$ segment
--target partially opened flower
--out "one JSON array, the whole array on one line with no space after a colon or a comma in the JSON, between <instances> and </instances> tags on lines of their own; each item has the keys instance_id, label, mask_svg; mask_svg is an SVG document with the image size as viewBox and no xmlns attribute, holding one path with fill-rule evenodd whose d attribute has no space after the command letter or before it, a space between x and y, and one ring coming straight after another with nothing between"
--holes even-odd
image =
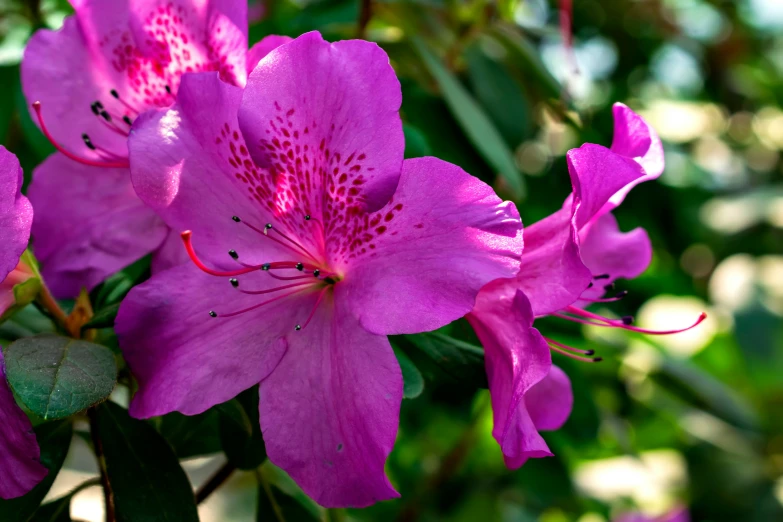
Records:
<instances>
[{"instance_id":1,"label":"partially opened flower","mask_svg":"<svg viewBox=\"0 0 783 522\"><path fill-rule=\"evenodd\" d=\"M247 3L243 0L73 0L75 15L66 18L60 31L38 30L27 45L21 68L23 89L42 131L58 151L37 168L28 194L38 210L33 230L36 253L54 295L73 298L83 287L93 287L109 275L154 250L153 269L167 268L183 260L178 251L162 247L170 231L157 217L138 200L131 185L128 167L127 138L134 121L147 110L168 106L174 101L182 74L195 71L218 71L223 80L243 87L249 71L266 52L287 40L281 37L269 37L247 52Z\"/></svg>"},{"instance_id":2,"label":"partially opened flower","mask_svg":"<svg viewBox=\"0 0 783 522\"><path fill-rule=\"evenodd\" d=\"M0 349L0 478L0 498L7 499L24 495L46 476L47 470L39 463L40 453L30 422L25 414L18 406L6 381L4 362ZM30 202L21 193L23 177L21 168L16 157L0 145L0 280L6 280L8 275L15 269L20 257L28 243L33 212ZM0 302L7 290L0 285Z\"/></svg>"},{"instance_id":3,"label":"partially opened flower","mask_svg":"<svg viewBox=\"0 0 783 522\"><path fill-rule=\"evenodd\" d=\"M632 318L610 319L585 310L586 305L620 299L623 293L603 299L604 294L612 289L616 278L634 278L645 270L651 259L651 245L646 233L641 227L626 233L621 232L611 211L619 205L634 185L660 175L663 169L663 150L659 139L645 121L621 103L614 106L615 134L611 149L590 143L569 151L567 156L573 191L559 211L525 229L525 247L519 271L515 278L495 281L481 291L476 307L468 317L484 347L494 416L493 434L500 445L508 467L519 467L527 458L551 455L538 430L558 429L568 418L573 400L570 382L562 371L551 365L551 351L576 359L591 362L596 361L591 350L580 350L542 336L532 325L535 317L550 315L575 322L652 334L672 334L682 330L652 331L634 326ZM691 328L705 319L703 314Z\"/></svg>"},{"instance_id":4,"label":"partially opened flower","mask_svg":"<svg viewBox=\"0 0 783 522\"><path fill-rule=\"evenodd\" d=\"M116 319L121 348L140 385L129 410L139 418L175 411L196 414L260 382L260 419L269 459L289 473L307 493L324 506L362 506L397 496L384 473L384 464L395 440L402 393L402 375L386 335L421 332L438 328L470 312L480 288L492 280L516 275L521 249L521 223L513 204L502 202L487 185L452 165L430 157L403 161L404 142L399 114L401 88L383 50L365 41L324 42L318 33L308 33L270 53L251 75L245 92L218 81L213 73L185 76L176 105L139 122L130 141L133 181L138 193L173 229L181 230L193 264L162 272L129 293Z\"/></svg>"}]
</instances>

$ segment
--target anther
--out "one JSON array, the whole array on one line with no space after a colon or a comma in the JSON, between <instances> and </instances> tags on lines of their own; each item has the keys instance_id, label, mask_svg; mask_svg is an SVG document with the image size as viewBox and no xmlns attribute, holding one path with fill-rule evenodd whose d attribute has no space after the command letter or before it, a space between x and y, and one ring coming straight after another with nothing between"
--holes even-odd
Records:
<instances>
[{"instance_id":1,"label":"anther","mask_svg":"<svg viewBox=\"0 0 783 522\"><path fill-rule=\"evenodd\" d=\"M119 94L115 89L111 89L110 92L111 96L112 96L117 99L119 99Z\"/></svg>"},{"instance_id":2,"label":"anther","mask_svg":"<svg viewBox=\"0 0 783 522\"><path fill-rule=\"evenodd\" d=\"M92 143L89 137L85 132L81 137L85 145L86 146L91 150L96 150L96 147Z\"/></svg>"},{"instance_id":3,"label":"anther","mask_svg":"<svg viewBox=\"0 0 783 522\"><path fill-rule=\"evenodd\" d=\"M313 276L317 278L318 278L320 274L320 270L319 269L315 269L313 272Z\"/></svg>"},{"instance_id":4,"label":"anther","mask_svg":"<svg viewBox=\"0 0 783 522\"><path fill-rule=\"evenodd\" d=\"M265 264L261 265L261 270L266 271L268 271L269 270L271 266L270 263L263 263Z\"/></svg>"},{"instance_id":5,"label":"anther","mask_svg":"<svg viewBox=\"0 0 783 522\"><path fill-rule=\"evenodd\" d=\"M303 272L304 266L301 262L296 264L296 269Z\"/></svg>"},{"instance_id":6,"label":"anther","mask_svg":"<svg viewBox=\"0 0 783 522\"><path fill-rule=\"evenodd\" d=\"M129 116L125 115L122 119L128 126L131 126L133 122L132 121Z\"/></svg>"},{"instance_id":7,"label":"anther","mask_svg":"<svg viewBox=\"0 0 783 522\"><path fill-rule=\"evenodd\" d=\"M239 285L239 281L235 278L231 278L229 281L231 285L235 288L237 288Z\"/></svg>"},{"instance_id":8,"label":"anther","mask_svg":"<svg viewBox=\"0 0 783 522\"><path fill-rule=\"evenodd\" d=\"M297 324L295 327L296 332L297 331L301 330L302 326L301 328L301 325Z\"/></svg>"},{"instance_id":9,"label":"anther","mask_svg":"<svg viewBox=\"0 0 783 522\"><path fill-rule=\"evenodd\" d=\"M587 287L589 289L593 287L593 283L591 281Z\"/></svg>"},{"instance_id":10,"label":"anther","mask_svg":"<svg viewBox=\"0 0 783 522\"><path fill-rule=\"evenodd\" d=\"M273 225L271 223L268 223L265 225L265 229L268 230L273 228Z\"/></svg>"},{"instance_id":11,"label":"anther","mask_svg":"<svg viewBox=\"0 0 783 522\"><path fill-rule=\"evenodd\" d=\"M217 317L217 313L213 311L209 311L209 313L210 317L214 318Z\"/></svg>"},{"instance_id":12,"label":"anther","mask_svg":"<svg viewBox=\"0 0 783 522\"><path fill-rule=\"evenodd\" d=\"M634 320L633 316L623 316L621 319L622 323L625 325L632 325L634 321Z\"/></svg>"},{"instance_id":13,"label":"anther","mask_svg":"<svg viewBox=\"0 0 783 522\"><path fill-rule=\"evenodd\" d=\"M237 223L240 223L241 221L241 219L237 216L232 216L232 220Z\"/></svg>"},{"instance_id":14,"label":"anther","mask_svg":"<svg viewBox=\"0 0 783 522\"><path fill-rule=\"evenodd\" d=\"M613 283L612 283L605 285L604 288L605 291L613 291L615 288L615 284Z\"/></svg>"},{"instance_id":15,"label":"anther","mask_svg":"<svg viewBox=\"0 0 783 522\"><path fill-rule=\"evenodd\" d=\"M90 107L92 111L96 116L99 115L100 111L98 104L98 102L93 102Z\"/></svg>"},{"instance_id":16,"label":"anther","mask_svg":"<svg viewBox=\"0 0 783 522\"><path fill-rule=\"evenodd\" d=\"M626 290L622 290L624 291L621 291L615 295L615 298L618 299L625 297L627 294L628 296L628 291Z\"/></svg>"},{"instance_id":17,"label":"anther","mask_svg":"<svg viewBox=\"0 0 783 522\"><path fill-rule=\"evenodd\" d=\"M309 215L305 215L304 219L307 221L309 221L311 218L311 216Z\"/></svg>"},{"instance_id":18,"label":"anther","mask_svg":"<svg viewBox=\"0 0 783 522\"><path fill-rule=\"evenodd\" d=\"M169 85L166 85L165 88L166 92L171 95L172 93L171 89Z\"/></svg>"},{"instance_id":19,"label":"anther","mask_svg":"<svg viewBox=\"0 0 783 522\"><path fill-rule=\"evenodd\" d=\"M111 117L107 111L103 110L100 112L100 116L105 120L108 122L111 122Z\"/></svg>"},{"instance_id":20,"label":"anther","mask_svg":"<svg viewBox=\"0 0 783 522\"><path fill-rule=\"evenodd\" d=\"M610 274L599 274L601 275L597 275L593 276L593 279L599 280L600 279L606 279L610 278Z\"/></svg>"},{"instance_id":21,"label":"anther","mask_svg":"<svg viewBox=\"0 0 783 522\"><path fill-rule=\"evenodd\" d=\"M233 259L236 260L239 258L238 253L234 250L233 249L228 251L229 256Z\"/></svg>"}]
</instances>

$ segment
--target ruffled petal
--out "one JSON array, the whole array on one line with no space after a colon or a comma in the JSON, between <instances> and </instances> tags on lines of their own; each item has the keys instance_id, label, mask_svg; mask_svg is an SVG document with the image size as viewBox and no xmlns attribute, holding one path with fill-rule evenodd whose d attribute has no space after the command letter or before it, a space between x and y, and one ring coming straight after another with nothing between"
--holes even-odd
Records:
<instances>
[{"instance_id":1,"label":"ruffled petal","mask_svg":"<svg viewBox=\"0 0 783 522\"><path fill-rule=\"evenodd\" d=\"M289 338L288 352L274 372L260 384L260 419L267 452L271 461L288 472L309 496L325 507L365 507L378 501L399 497L384 473L384 464L393 446L397 431L403 384L400 369L386 336L373 335L362 328L346 307L338 284L333 299L329 294L320 305L309 325Z\"/></svg>"},{"instance_id":2,"label":"ruffled petal","mask_svg":"<svg viewBox=\"0 0 783 522\"><path fill-rule=\"evenodd\" d=\"M569 377L558 367L553 365L546 377L531 387L524 399L529 414L537 430L544 431L559 430L569 417L573 404L573 393Z\"/></svg>"},{"instance_id":3,"label":"ruffled petal","mask_svg":"<svg viewBox=\"0 0 783 522\"><path fill-rule=\"evenodd\" d=\"M33 209L27 198L21 194L23 175L18 159L0 144L0 280L4 279L16 266L28 243L33 215Z\"/></svg>"},{"instance_id":4,"label":"ruffled petal","mask_svg":"<svg viewBox=\"0 0 783 522\"><path fill-rule=\"evenodd\" d=\"M268 35L252 46L247 55L247 70L249 75L262 59L276 48L293 40L292 37L276 35Z\"/></svg>"},{"instance_id":5,"label":"ruffled petal","mask_svg":"<svg viewBox=\"0 0 783 522\"><path fill-rule=\"evenodd\" d=\"M522 224L514 204L502 201L489 186L452 164L433 158L405 160L399 185L391 201L378 212L364 217L354 229L345 226L341 249L336 251L334 266L344 267L346 292L350 308L366 329L378 334L400 334L434 330L466 314L472 309L479 290L493 279L512 277L517 272L522 245Z\"/></svg>"},{"instance_id":6,"label":"ruffled petal","mask_svg":"<svg viewBox=\"0 0 783 522\"><path fill-rule=\"evenodd\" d=\"M86 166L70 160L56 152L36 169L28 193L36 211L32 229L35 252L48 285L56 296L62 298L74 297L84 288L91 289L109 276L158 248L168 233L168 228L152 210L144 206L134 192L128 169L111 169Z\"/></svg>"}]
</instances>

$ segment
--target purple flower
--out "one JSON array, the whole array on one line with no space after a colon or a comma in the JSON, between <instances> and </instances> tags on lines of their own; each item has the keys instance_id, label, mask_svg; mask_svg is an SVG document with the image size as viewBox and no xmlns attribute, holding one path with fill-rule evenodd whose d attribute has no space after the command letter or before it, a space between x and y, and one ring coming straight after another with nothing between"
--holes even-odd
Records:
<instances>
[{"instance_id":1,"label":"purple flower","mask_svg":"<svg viewBox=\"0 0 783 522\"><path fill-rule=\"evenodd\" d=\"M183 262L181 250L168 247L179 240L176 233L168 243L169 230L150 209L145 208L133 192L128 169L127 138L134 121L147 110L169 106L174 100L182 74L194 71L218 71L223 80L243 87L248 73L265 53L286 40L281 37L268 37L247 52L247 3L243 0L212 0L197 2L182 0L73 0L75 15L67 18L59 31L39 30L29 41L21 68L23 89L44 134L59 150L37 168L28 194L38 210L33 228L34 243L43 273L56 297L74 297L83 287L92 288L109 275L153 251L153 270L157 271Z\"/></svg>"},{"instance_id":2,"label":"purple flower","mask_svg":"<svg viewBox=\"0 0 783 522\"><path fill-rule=\"evenodd\" d=\"M584 307L596 302L610 302L621 298L623 293L604 299L604 293L612 290L615 279L636 277L645 270L651 259L651 245L646 232L641 227L626 233L621 232L611 211L619 205L634 185L658 177L663 170L663 151L660 140L644 120L624 105L614 105L615 135L611 149L589 143L570 151L567 156L573 191L559 211L525 229L525 248L516 278L494 281L482 290L472 313L467 316L484 347L494 418L493 435L500 445L507 465L512 469L521 466L527 459L552 455L538 431L558 429L567 419L574 401L568 377L551 363L551 350L581 361L594 362L592 350L580 350L544 337L532 326L534 318L549 315L576 322L652 334L668 334L680 331L653 331L633 326L631 317L614 320L586 311ZM704 320L703 314L692 327Z\"/></svg>"},{"instance_id":3,"label":"purple flower","mask_svg":"<svg viewBox=\"0 0 783 522\"><path fill-rule=\"evenodd\" d=\"M24 495L46 476L47 470L39 463L40 451L32 427L26 415L17 405L5 377L4 360L0 349L0 433L0 485L0 498L7 499ZM21 168L16 157L0 145L0 281L4 281L15 270L20 257L28 243L33 212L30 202L21 193L23 177ZM0 293L8 292L0 283ZM0 294L0 302L4 298Z\"/></svg>"},{"instance_id":4,"label":"purple flower","mask_svg":"<svg viewBox=\"0 0 783 522\"><path fill-rule=\"evenodd\" d=\"M269 459L289 473L309 495L324 506L364 506L398 496L383 472L395 439L402 396L402 375L386 335L434 330L470 312L480 288L492 280L517 274L521 249L521 223L514 205L500 200L490 187L453 165L430 157L403 161L404 140L399 112L402 91L386 55L377 45L362 41L325 42L318 33L308 33L270 53L251 74L245 91L220 82L213 73L184 76L177 102L171 109L151 114L138 124L130 140L133 183L140 197L160 214L170 228L181 231L193 263L160 273L132 290L121 306L116 327L123 352L140 385L130 407L131 415L144 418L174 411L195 415L260 382L260 419Z\"/></svg>"}]
</instances>

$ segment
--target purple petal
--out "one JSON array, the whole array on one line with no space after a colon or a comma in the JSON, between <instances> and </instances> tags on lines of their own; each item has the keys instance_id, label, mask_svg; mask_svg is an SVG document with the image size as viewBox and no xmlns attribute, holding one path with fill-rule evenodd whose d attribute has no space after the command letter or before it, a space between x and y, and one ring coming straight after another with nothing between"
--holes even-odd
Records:
<instances>
[{"instance_id":1,"label":"purple petal","mask_svg":"<svg viewBox=\"0 0 783 522\"><path fill-rule=\"evenodd\" d=\"M455 166L434 158L405 160L399 185L392 199L384 208L368 216L358 233L345 236L346 254L336 256L335 265L345 264L346 275L345 284L350 308L367 330L380 334L400 334L434 330L466 314L472 309L479 290L493 279L512 277L517 272L522 245L522 224L514 204L502 201L489 186Z\"/></svg>"},{"instance_id":2,"label":"purple petal","mask_svg":"<svg viewBox=\"0 0 783 522\"><path fill-rule=\"evenodd\" d=\"M620 232L616 218L610 213L606 213L589 225L581 234L581 256L585 264L593 274L605 274L609 276L585 291L581 297L589 299L598 299L606 293L605 286L610 289L612 283L618 278L632 279L640 275L648 266L652 257L652 248L648 235L644 229L638 228L626 233Z\"/></svg>"},{"instance_id":3,"label":"purple petal","mask_svg":"<svg viewBox=\"0 0 783 522\"><path fill-rule=\"evenodd\" d=\"M135 125L129 143L133 184L139 197L157 212L175 232L193 230L193 243L199 255L216 264L232 263L226 252L234 248L245 261L259 263L282 258L277 244L252 230L244 224L233 222L234 215L260 229L274 218L270 208L274 187L268 173L253 164L238 128L236 116L242 90L224 83L213 73L187 74L183 79L177 101L170 109L147 113Z\"/></svg>"},{"instance_id":4,"label":"purple petal","mask_svg":"<svg viewBox=\"0 0 783 522\"><path fill-rule=\"evenodd\" d=\"M0 282L4 279L16 266L28 243L33 215L33 208L27 198L21 194L23 175L20 165L16 156L0 145Z\"/></svg>"},{"instance_id":5,"label":"purple petal","mask_svg":"<svg viewBox=\"0 0 783 522\"><path fill-rule=\"evenodd\" d=\"M0 477L0 498L5 499L15 498L26 494L48 474L48 470L40 463L40 450L31 423L25 414L17 405L13 395L6 381L5 366L1 349L0 351L0 427Z\"/></svg>"},{"instance_id":6,"label":"purple petal","mask_svg":"<svg viewBox=\"0 0 783 522\"><path fill-rule=\"evenodd\" d=\"M395 442L402 394L402 375L387 338L372 334L363 329L345 305L339 285L335 290L334 303L329 295L319 307L309 325L289 338L288 352L274 372L260 383L260 419L267 452L271 461L288 472L309 496L324 507L364 507L379 501L399 496L385 476L384 464Z\"/></svg>"},{"instance_id":7,"label":"purple petal","mask_svg":"<svg viewBox=\"0 0 783 522\"><path fill-rule=\"evenodd\" d=\"M533 313L530 304L523 293L517 290L513 280L498 280L486 286L478 296L475 308L467 317L485 349L485 361L493 410L493 435L500 445L507 466L513 469L522 465L527 459L552 456L545 442L541 437L526 406L528 393L549 373L551 366L551 354L546 342L537 329L533 328Z\"/></svg>"},{"instance_id":8,"label":"purple petal","mask_svg":"<svg viewBox=\"0 0 783 522\"><path fill-rule=\"evenodd\" d=\"M176 411L190 415L202 412L212 406L230 399L261 380L274 370L286 350L285 334L294 332L295 323L306 318L312 308L314 296L300 299L290 297L274 304L232 317L220 317L220 314L241 310L285 293L266 295L246 295L231 287L227 279L206 275L192 265L185 265L162 272L132 290L122 303L115 324L122 352L140 386L129 408L134 417L146 418ZM240 287L254 290L282 286L264 272L258 271L241 278ZM217 310L218 318L208 316L210 310Z\"/></svg>"},{"instance_id":9,"label":"purple petal","mask_svg":"<svg viewBox=\"0 0 783 522\"><path fill-rule=\"evenodd\" d=\"M544 431L550 431L560 429L568 418L573 407L573 392L569 378L561 369L553 365L545 378L538 382L529 390L524 399L529 414L537 430Z\"/></svg>"},{"instance_id":10,"label":"purple petal","mask_svg":"<svg viewBox=\"0 0 783 522\"><path fill-rule=\"evenodd\" d=\"M74 297L85 287L89 290L107 277L156 249L163 241L169 229L151 209L145 207L135 194L131 183L129 170L92 167L76 163L56 152L36 169L29 190L30 199L36 209L32 230L36 255L42 265L42 272L53 293L60 298Z\"/></svg>"},{"instance_id":11,"label":"purple petal","mask_svg":"<svg viewBox=\"0 0 783 522\"><path fill-rule=\"evenodd\" d=\"M182 265L191 262L188 256L179 232L170 230L166 238L159 248L153 252L151 263L151 271L153 275L173 267Z\"/></svg>"},{"instance_id":12,"label":"purple petal","mask_svg":"<svg viewBox=\"0 0 783 522\"><path fill-rule=\"evenodd\" d=\"M273 50L280 46L293 41L293 39L287 36L274 35L270 35L263 38L263 39L252 46L247 55L247 69L249 75L260 61Z\"/></svg>"},{"instance_id":13,"label":"purple petal","mask_svg":"<svg viewBox=\"0 0 783 522\"><path fill-rule=\"evenodd\" d=\"M592 274L582 261L570 209L566 206L548 217L524 229L525 246L521 259L521 264L516 280L517 288L525 293L531 304L535 316L542 316L556 312L575 302L591 282Z\"/></svg>"},{"instance_id":14,"label":"purple petal","mask_svg":"<svg viewBox=\"0 0 783 522\"><path fill-rule=\"evenodd\" d=\"M659 177L664 169L664 152L660 139L650 125L637 114L623 104L615 103L613 107L614 125L614 136L611 150L619 155L634 159L644 169L645 175L630 183L610 198L607 208L603 211L608 211L620 205L630 190L639 183Z\"/></svg>"},{"instance_id":15,"label":"purple petal","mask_svg":"<svg viewBox=\"0 0 783 522\"><path fill-rule=\"evenodd\" d=\"M374 43L358 40L342 41L331 44L323 40L318 32L310 32L271 52L250 75L240 110L239 121L252 155L259 165L270 167L275 173L278 190L277 206L284 212L293 207L317 216L328 213L333 202L336 207L346 198L335 187L342 184L342 191L354 190L352 198L365 203L371 212L386 204L397 185L403 160L404 140L399 112L401 101L401 88L385 52Z\"/></svg>"}]
</instances>

